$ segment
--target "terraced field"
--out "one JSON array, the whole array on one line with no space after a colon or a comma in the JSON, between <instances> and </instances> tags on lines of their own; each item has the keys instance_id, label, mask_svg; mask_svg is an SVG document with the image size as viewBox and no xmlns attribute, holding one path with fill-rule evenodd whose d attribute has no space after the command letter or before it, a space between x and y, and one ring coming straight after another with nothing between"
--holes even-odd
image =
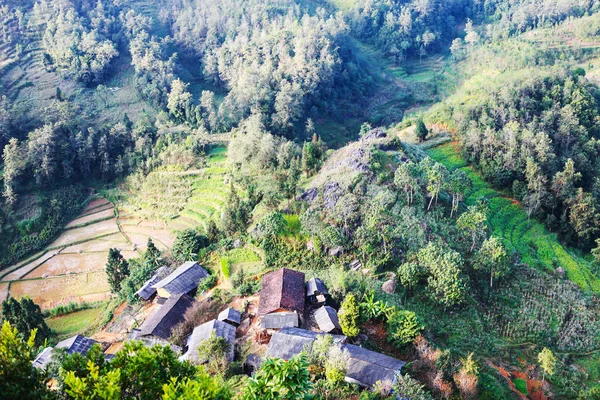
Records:
<instances>
[{"instance_id":1,"label":"terraced field","mask_svg":"<svg viewBox=\"0 0 600 400\"><path fill-rule=\"evenodd\" d=\"M160 223L144 220L121 219L113 204L102 197L90 202L80 215L67 225L61 235L44 250L0 272L0 299L5 300L8 296L19 298L26 296L30 297L44 309L48 309L71 302L89 302L109 299L111 295L105 272L105 265L109 249L118 248L127 259L138 257L143 250L150 236L160 249L169 249L172 243L173 232Z\"/></svg>"},{"instance_id":2,"label":"terraced field","mask_svg":"<svg viewBox=\"0 0 600 400\"><path fill-rule=\"evenodd\" d=\"M506 245L518 252L522 260L532 267L550 272L554 272L557 267L562 266L565 270L568 278L585 291L600 292L600 280L591 272L589 263L575 250L562 245L555 234L549 232L544 225L533 219L529 221L526 213L517 201L490 187L477 172L462 159L455 148L455 143L449 143L427 150L428 155L451 170L460 169L468 175L473 184L473 188L465 203L468 205L473 204L480 198L484 197L489 199L490 209L489 222L492 234L503 239Z\"/></svg>"}]
</instances>

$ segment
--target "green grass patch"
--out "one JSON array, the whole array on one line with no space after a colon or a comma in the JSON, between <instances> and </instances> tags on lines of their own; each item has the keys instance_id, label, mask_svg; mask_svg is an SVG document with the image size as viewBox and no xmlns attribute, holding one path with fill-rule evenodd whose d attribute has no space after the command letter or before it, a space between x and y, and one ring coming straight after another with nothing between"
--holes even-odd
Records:
<instances>
[{"instance_id":1,"label":"green grass patch","mask_svg":"<svg viewBox=\"0 0 600 400\"><path fill-rule=\"evenodd\" d=\"M517 390L521 393L528 396L527 383L525 380L517 378L516 378L514 379L513 380L513 384L514 383Z\"/></svg>"},{"instance_id":2,"label":"green grass patch","mask_svg":"<svg viewBox=\"0 0 600 400\"><path fill-rule=\"evenodd\" d=\"M77 334L85 333L92 330L99 325L102 319L103 309L102 307L97 307L78 311L58 317L50 318L45 321L56 336L59 341Z\"/></svg>"},{"instance_id":3,"label":"green grass patch","mask_svg":"<svg viewBox=\"0 0 600 400\"><path fill-rule=\"evenodd\" d=\"M221 270L222 273L225 278L228 279L230 278L230 263L227 257L223 256L220 260Z\"/></svg>"},{"instance_id":4,"label":"green grass patch","mask_svg":"<svg viewBox=\"0 0 600 400\"><path fill-rule=\"evenodd\" d=\"M238 248L236 249L232 249L227 252L224 257L227 259L230 264L242 263L251 262L256 262L260 261L260 257L252 250L248 248Z\"/></svg>"},{"instance_id":5,"label":"green grass patch","mask_svg":"<svg viewBox=\"0 0 600 400\"><path fill-rule=\"evenodd\" d=\"M508 248L519 253L523 262L535 268L549 272L553 272L560 264L565 270L568 278L584 290L589 291L600 292L600 280L591 272L589 262L574 250L562 245L555 234L549 232L543 224L533 219L529 220L526 213L517 201L490 187L477 172L466 163L458 153L454 143L448 143L428 150L427 154L435 160L443 164L450 170L459 168L467 174L473 184L473 188L465 200L466 205L472 205L483 196L489 200L490 212L488 219L491 234L502 239Z\"/></svg>"}]
</instances>

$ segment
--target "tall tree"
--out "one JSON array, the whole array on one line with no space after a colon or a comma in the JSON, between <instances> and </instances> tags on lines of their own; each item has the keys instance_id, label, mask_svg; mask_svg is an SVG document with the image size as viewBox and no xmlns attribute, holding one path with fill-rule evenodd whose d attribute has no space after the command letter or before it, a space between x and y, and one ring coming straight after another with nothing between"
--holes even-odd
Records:
<instances>
[{"instance_id":1,"label":"tall tree","mask_svg":"<svg viewBox=\"0 0 600 400\"><path fill-rule=\"evenodd\" d=\"M510 267L509 258L503 245L500 240L494 237L485 240L474 258L474 269L488 272L490 276L490 289L493 285L493 279L503 278L510 273Z\"/></svg>"},{"instance_id":2,"label":"tall tree","mask_svg":"<svg viewBox=\"0 0 600 400\"><path fill-rule=\"evenodd\" d=\"M31 332L35 329L37 331L35 344L39 346L43 344L45 340L50 337L50 329L46 323L40 307L28 298L23 298L19 300L12 298L2 302L2 313L3 319L9 322L23 337L28 338Z\"/></svg>"},{"instance_id":3,"label":"tall tree","mask_svg":"<svg viewBox=\"0 0 600 400\"><path fill-rule=\"evenodd\" d=\"M106 272L108 277L108 281L110 286L113 293L117 293L121 290L121 282L129 276L129 267L128 263L122 255L120 251L114 247L109 250L108 258L106 266Z\"/></svg>"},{"instance_id":4,"label":"tall tree","mask_svg":"<svg viewBox=\"0 0 600 400\"><path fill-rule=\"evenodd\" d=\"M46 377L43 372L32 365L36 352L36 331L28 332L29 338L26 342L16 328L12 327L8 321L4 321L0 329L0 389L1 397L5 399L26 400L49 399L55 398L55 395L49 391L46 385Z\"/></svg>"},{"instance_id":5,"label":"tall tree","mask_svg":"<svg viewBox=\"0 0 600 400\"><path fill-rule=\"evenodd\" d=\"M20 146L17 138L11 138L8 144L4 148L3 154L4 168L3 178L4 184L4 189L3 194L8 205L12 206L16 203L17 197L18 178L22 173L25 167L25 154Z\"/></svg>"},{"instance_id":6,"label":"tall tree","mask_svg":"<svg viewBox=\"0 0 600 400\"><path fill-rule=\"evenodd\" d=\"M460 215L457 221L457 226L462 230L466 232L471 239L471 246L470 251L473 252L475 248L479 238L483 236L487 228L486 224L487 220L486 212L481 205L477 205L473 206L470 206L467 211Z\"/></svg>"},{"instance_id":7,"label":"tall tree","mask_svg":"<svg viewBox=\"0 0 600 400\"><path fill-rule=\"evenodd\" d=\"M554 375L557 362L557 360L555 356L551 350L547 348L543 348L541 352L538 355L538 361L543 372L543 383L545 380L545 375Z\"/></svg>"}]
</instances>

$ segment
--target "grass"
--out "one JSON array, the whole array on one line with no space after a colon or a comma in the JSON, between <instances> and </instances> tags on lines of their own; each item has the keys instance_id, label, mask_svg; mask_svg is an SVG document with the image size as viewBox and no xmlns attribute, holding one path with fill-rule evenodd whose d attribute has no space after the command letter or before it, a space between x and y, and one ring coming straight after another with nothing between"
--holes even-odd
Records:
<instances>
[{"instance_id":1,"label":"grass","mask_svg":"<svg viewBox=\"0 0 600 400\"><path fill-rule=\"evenodd\" d=\"M49 318L45 321L56 336L59 341L68 337L93 330L101 319L103 311L103 307L97 307L78 311L58 317Z\"/></svg>"},{"instance_id":2,"label":"grass","mask_svg":"<svg viewBox=\"0 0 600 400\"><path fill-rule=\"evenodd\" d=\"M236 249L232 249L225 253L224 258L226 258L230 264L242 263L251 262L255 262L260 261L260 257L256 253L250 249L246 248L238 248Z\"/></svg>"},{"instance_id":3,"label":"grass","mask_svg":"<svg viewBox=\"0 0 600 400\"><path fill-rule=\"evenodd\" d=\"M528 395L527 382L524 380L519 378L515 378L513 381L517 390L521 393L527 395Z\"/></svg>"},{"instance_id":4,"label":"grass","mask_svg":"<svg viewBox=\"0 0 600 400\"><path fill-rule=\"evenodd\" d=\"M445 165L449 170L460 169L464 171L472 181L473 187L470 193L465 200L466 205L474 204L481 197L489 198L490 212L488 218L490 233L503 239L506 246L511 250L518 252L523 262L535 268L553 273L560 264L565 270L568 278L585 291L600 292L600 280L591 272L589 264L577 251L562 245L555 234L549 232L543 224L535 220L529 220L526 213L519 203L500 192L491 188L475 170L467 165L458 153L453 142L427 150L428 155Z\"/></svg>"}]
</instances>

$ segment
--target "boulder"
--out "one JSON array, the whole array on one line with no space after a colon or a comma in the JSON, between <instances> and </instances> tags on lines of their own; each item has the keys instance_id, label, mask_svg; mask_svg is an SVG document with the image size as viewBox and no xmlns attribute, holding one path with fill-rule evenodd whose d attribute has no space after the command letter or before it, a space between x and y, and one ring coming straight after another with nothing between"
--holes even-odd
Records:
<instances>
[{"instance_id":1,"label":"boulder","mask_svg":"<svg viewBox=\"0 0 600 400\"><path fill-rule=\"evenodd\" d=\"M329 253L328 251L329 256L335 257L339 257L343 252L343 248L342 246L339 246L329 249Z\"/></svg>"},{"instance_id":2,"label":"boulder","mask_svg":"<svg viewBox=\"0 0 600 400\"><path fill-rule=\"evenodd\" d=\"M566 276L566 272L563 267L558 267L555 271L558 277L562 278L563 280Z\"/></svg>"},{"instance_id":3,"label":"boulder","mask_svg":"<svg viewBox=\"0 0 600 400\"><path fill-rule=\"evenodd\" d=\"M382 287L382 291L384 291L386 293L391 294L395 293L396 287L395 279L392 278L387 281L383 283Z\"/></svg>"}]
</instances>

